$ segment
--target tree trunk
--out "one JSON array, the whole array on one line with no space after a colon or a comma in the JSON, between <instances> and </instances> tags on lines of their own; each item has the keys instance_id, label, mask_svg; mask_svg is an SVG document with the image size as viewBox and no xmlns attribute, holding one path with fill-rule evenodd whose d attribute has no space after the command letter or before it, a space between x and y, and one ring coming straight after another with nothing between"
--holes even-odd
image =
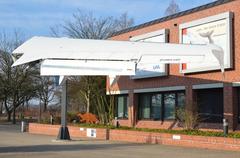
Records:
<instances>
[{"instance_id":1,"label":"tree trunk","mask_svg":"<svg viewBox=\"0 0 240 158\"><path fill-rule=\"evenodd\" d=\"M26 109L28 112L29 108L29 101L26 101Z\"/></svg>"},{"instance_id":2,"label":"tree trunk","mask_svg":"<svg viewBox=\"0 0 240 158\"><path fill-rule=\"evenodd\" d=\"M86 97L87 101L87 110L86 110L88 114L90 111L90 91L88 91L87 94L87 99Z\"/></svg>"},{"instance_id":3,"label":"tree trunk","mask_svg":"<svg viewBox=\"0 0 240 158\"><path fill-rule=\"evenodd\" d=\"M16 107L14 102L13 105L13 118L12 123L15 124L16 124Z\"/></svg>"},{"instance_id":4,"label":"tree trunk","mask_svg":"<svg viewBox=\"0 0 240 158\"><path fill-rule=\"evenodd\" d=\"M8 122L12 121L11 120L11 117L12 111L8 108L7 103L6 97L4 100L5 111L6 110L8 116L7 117Z\"/></svg>"},{"instance_id":5,"label":"tree trunk","mask_svg":"<svg viewBox=\"0 0 240 158\"><path fill-rule=\"evenodd\" d=\"M40 124L41 120L42 110L41 105L41 101L40 99L39 106L39 116L38 121Z\"/></svg>"},{"instance_id":6,"label":"tree trunk","mask_svg":"<svg viewBox=\"0 0 240 158\"><path fill-rule=\"evenodd\" d=\"M47 102L45 100L44 103L43 112L46 112L47 110Z\"/></svg>"},{"instance_id":7,"label":"tree trunk","mask_svg":"<svg viewBox=\"0 0 240 158\"><path fill-rule=\"evenodd\" d=\"M11 120L11 115L12 113L11 112L7 112L8 117L7 115L7 121L10 122Z\"/></svg>"},{"instance_id":8,"label":"tree trunk","mask_svg":"<svg viewBox=\"0 0 240 158\"><path fill-rule=\"evenodd\" d=\"M3 102L1 100L0 105L0 116L3 112Z\"/></svg>"}]
</instances>

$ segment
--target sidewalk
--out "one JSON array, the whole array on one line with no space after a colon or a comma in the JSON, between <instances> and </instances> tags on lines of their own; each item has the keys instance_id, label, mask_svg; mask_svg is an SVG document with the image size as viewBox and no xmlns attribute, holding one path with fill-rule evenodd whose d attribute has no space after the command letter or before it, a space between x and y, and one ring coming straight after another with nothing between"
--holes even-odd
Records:
<instances>
[{"instance_id":1,"label":"sidewalk","mask_svg":"<svg viewBox=\"0 0 240 158\"><path fill-rule=\"evenodd\" d=\"M210 150L198 149L176 147L159 145L138 144L130 143L116 142L108 141L86 140L75 140L67 142L60 142L52 141L57 138L51 136L37 135L30 134L26 133L20 133L20 125L13 125L5 124L0 126L0 157L3 158L7 157L16 158L26 158L24 157L39 158L43 157L52 158L61 158L59 157L78 158L82 157L85 158L105 158L109 157L114 158L126 158L130 157L137 158L147 158L145 157L153 158L166 157L189 158L187 157L196 158L235 158L240 157L240 152L231 152Z\"/></svg>"}]
</instances>

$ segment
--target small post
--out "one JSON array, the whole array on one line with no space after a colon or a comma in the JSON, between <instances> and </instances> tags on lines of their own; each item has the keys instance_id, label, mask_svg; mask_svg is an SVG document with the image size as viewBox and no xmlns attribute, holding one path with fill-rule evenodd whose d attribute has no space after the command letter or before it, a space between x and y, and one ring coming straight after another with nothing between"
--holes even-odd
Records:
<instances>
[{"instance_id":1,"label":"small post","mask_svg":"<svg viewBox=\"0 0 240 158\"><path fill-rule=\"evenodd\" d=\"M54 123L54 119L52 113L50 116L50 122L52 126Z\"/></svg>"},{"instance_id":2,"label":"small post","mask_svg":"<svg viewBox=\"0 0 240 158\"><path fill-rule=\"evenodd\" d=\"M26 126L25 121L21 121L21 131L22 133L26 131Z\"/></svg>"},{"instance_id":3,"label":"small post","mask_svg":"<svg viewBox=\"0 0 240 158\"><path fill-rule=\"evenodd\" d=\"M224 136L226 137L228 134L228 120L227 119L223 119L223 128Z\"/></svg>"},{"instance_id":4,"label":"small post","mask_svg":"<svg viewBox=\"0 0 240 158\"><path fill-rule=\"evenodd\" d=\"M119 128L119 122L117 117L115 117L115 127L118 128Z\"/></svg>"}]
</instances>

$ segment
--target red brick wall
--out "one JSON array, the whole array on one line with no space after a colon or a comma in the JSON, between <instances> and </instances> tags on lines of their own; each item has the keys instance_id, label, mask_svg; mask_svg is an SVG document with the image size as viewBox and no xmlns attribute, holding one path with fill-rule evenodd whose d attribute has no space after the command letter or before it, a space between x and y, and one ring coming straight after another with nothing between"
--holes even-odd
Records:
<instances>
[{"instance_id":1,"label":"red brick wall","mask_svg":"<svg viewBox=\"0 0 240 158\"><path fill-rule=\"evenodd\" d=\"M220 71L210 71L201 73L197 73L185 75L179 73L179 65L173 64L169 66L169 76L165 77L151 78L147 79L133 80L129 79L129 77L120 77L117 83L110 88L114 90L129 90L145 88L167 87L172 86L186 86L186 103L191 107L194 103L194 91L191 89L193 84L206 84L220 82L224 82L224 85L228 85L228 83L236 82L240 82L240 31L240 0L236 0L231 2L218 6L183 16L160 23L145 27L140 29L125 33L121 34L111 38L111 39L116 40L129 40L129 37L135 36L154 31L162 29L170 29L169 42L172 43L179 43L179 24L188 22L202 18L219 14L225 12L230 11L234 13L233 26L233 48L234 68L230 70L226 70L224 79ZM230 88L224 88L224 111L225 115L224 116L228 118L230 122L230 128L236 128L237 124L236 117L237 103L233 101L233 92L231 92L231 85ZM131 122L133 117L129 117L130 124L136 124ZM129 100L132 100L133 95L131 95ZM227 113L233 117L226 116ZM174 26L174 24L178 24L178 27ZM145 127L149 127L149 125L145 124ZM137 106L136 102L133 107ZM107 89L109 89L109 85L107 85Z\"/></svg>"},{"instance_id":2,"label":"red brick wall","mask_svg":"<svg viewBox=\"0 0 240 158\"><path fill-rule=\"evenodd\" d=\"M60 125L55 125L41 124L33 123L29 123L29 127L28 129L29 133L36 134L41 134L50 135L57 136L59 131Z\"/></svg>"},{"instance_id":3,"label":"red brick wall","mask_svg":"<svg viewBox=\"0 0 240 158\"><path fill-rule=\"evenodd\" d=\"M60 125L50 125L44 124L30 123L29 126L29 133L34 134L41 134L48 135L57 136L59 131ZM83 128L85 130L81 131L80 130L81 127L68 126L69 132L71 137L87 138L87 128ZM108 134L107 129L96 128L96 133L97 131L96 138L97 139L101 139L105 140L108 139Z\"/></svg>"},{"instance_id":4,"label":"red brick wall","mask_svg":"<svg viewBox=\"0 0 240 158\"><path fill-rule=\"evenodd\" d=\"M179 140L174 140L172 134L156 133L137 131L117 130L110 130L109 137L110 140L119 141L124 141L140 143L148 143L157 144L172 145L176 146L193 147L211 149L226 150L239 151L240 149L240 139L227 138L219 137L210 137L196 136L180 135L176 134L176 135L181 137L181 139Z\"/></svg>"},{"instance_id":5,"label":"red brick wall","mask_svg":"<svg viewBox=\"0 0 240 158\"><path fill-rule=\"evenodd\" d=\"M240 81L240 61L239 63L240 55L240 28L239 30L240 22L240 10L239 8L240 4L240 0L235 1L231 2L218 6L208 9L187 15L167 21L140 29L119 35L111 38L114 40L129 40L129 36L134 36L166 28L170 30L170 43L179 43L179 27L174 26L175 23L179 24L211 16L225 12L230 11L234 12L233 28L234 34L233 40L234 50L234 69L230 70L225 73L225 78L223 79L220 71L199 73L192 74L185 77L179 73L179 65L170 65L170 74L168 77L164 77L149 79L133 80L129 80L129 77L120 77L119 82L115 85L116 89L120 88L121 89L147 88L153 87L170 86L188 85L204 83L217 82L235 82Z\"/></svg>"},{"instance_id":6,"label":"red brick wall","mask_svg":"<svg viewBox=\"0 0 240 158\"><path fill-rule=\"evenodd\" d=\"M163 121L165 122L159 121L143 120L138 120L136 126L138 128L143 128L158 129L175 129L177 128L178 129L177 125L176 127L176 122L174 121Z\"/></svg>"},{"instance_id":7,"label":"red brick wall","mask_svg":"<svg viewBox=\"0 0 240 158\"><path fill-rule=\"evenodd\" d=\"M146 143L159 144L170 145L190 147L205 148L211 149L240 151L240 139L229 138L219 137L212 137L194 136L184 135L174 134L181 137L179 138L181 139L177 140L173 139L173 134L161 133L147 132L139 131L121 130L111 129L109 130L96 128L97 132L97 139L117 141L123 141L139 143ZM30 123L29 126L29 133L36 134L50 135L57 136L60 125L48 125L44 124ZM80 131L80 127L78 127L68 126L70 134L71 137L75 137L86 138L86 127L84 131Z\"/></svg>"}]
</instances>

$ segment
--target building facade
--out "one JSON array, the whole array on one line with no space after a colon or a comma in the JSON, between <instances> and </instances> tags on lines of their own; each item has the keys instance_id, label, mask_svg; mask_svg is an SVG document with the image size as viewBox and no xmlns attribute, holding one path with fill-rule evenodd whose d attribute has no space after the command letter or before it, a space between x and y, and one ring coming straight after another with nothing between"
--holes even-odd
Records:
<instances>
[{"instance_id":1,"label":"building facade","mask_svg":"<svg viewBox=\"0 0 240 158\"><path fill-rule=\"evenodd\" d=\"M198 44L214 43L222 47L224 51L224 60L225 72L223 76L214 58L209 58L208 62L195 64L180 64L162 65L164 64L139 65L136 75L131 77L127 76L118 77L117 81L111 84L109 78L107 81L107 93L115 96L115 102L116 115L121 126L129 126L141 128L157 128L172 129L177 128L175 111L178 107L182 107L197 111L200 116L200 128L215 129L222 129L222 118L228 119L230 129L234 130L239 128L240 124L240 28L240 0L220 0L205 5L152 21L115 33L111 38L113 40L125 40L151 42Z\"/></svg>"}]
</instances>

